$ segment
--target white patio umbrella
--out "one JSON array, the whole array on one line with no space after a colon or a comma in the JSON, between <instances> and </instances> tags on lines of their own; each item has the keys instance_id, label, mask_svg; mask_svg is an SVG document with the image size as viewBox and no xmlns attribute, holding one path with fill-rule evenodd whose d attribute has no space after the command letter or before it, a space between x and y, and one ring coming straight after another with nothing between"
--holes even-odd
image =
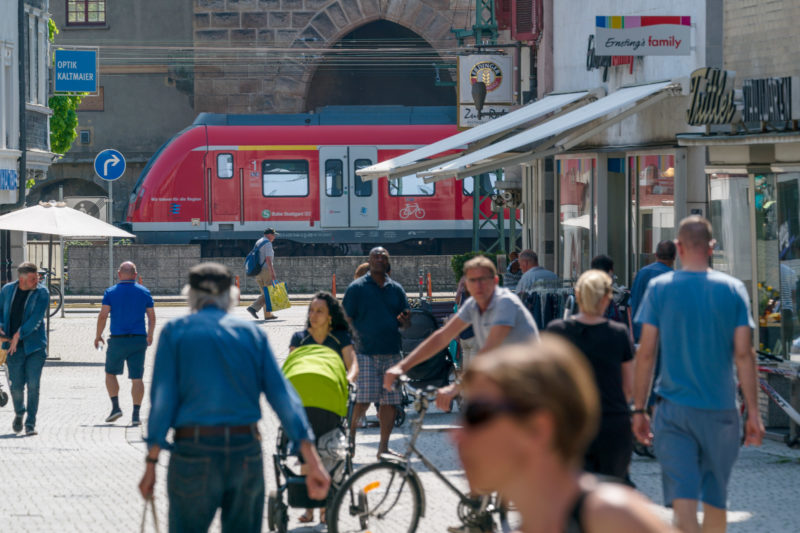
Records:
<instances>
[{"instance_id":1,"label":"white patio umbrella","mask_svg":"<svg viewBox=\"0 0 800 533\"><path fill-rule=\"evenodd\" d=\"M134 235L82 212L69 207L64 202L41 202L37 205L25 208L0 216L0 230L21 231L45 234L49 234L48 259L48 270L52 272L52 252L53 236L74 237L109 237L134 238ZM48 308L47 317L47 331L49 344L50 314ZM51 276L48 276L48 292L50 289Z\"/></svg>"}]
</instances>

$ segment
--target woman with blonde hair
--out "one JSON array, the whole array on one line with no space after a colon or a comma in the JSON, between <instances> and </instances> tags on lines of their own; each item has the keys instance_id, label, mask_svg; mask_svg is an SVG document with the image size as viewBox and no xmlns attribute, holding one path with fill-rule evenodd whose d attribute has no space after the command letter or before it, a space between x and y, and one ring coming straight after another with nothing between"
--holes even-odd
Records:
<instances>
[{"instance_id":1,"label":"woman with blonde hair","mask_svg":"<svg viewBox=\"0 0 800 533\"><path fill-rule=\"evenodd\" d=\"M468 481L472 489L482 493L495 491L516 507L522 518L521 533L656 533L674 531L650 512L646 498L627 487L613 483L601 483L594 476L580 473L584 451L595 433L600 409L598 396L590 366L571 344L554 335L544 333L538 343L504 346L474 359L467 368L462 380L465 402L462 410L463 428L453 434Z\"/></svg>"},{"instance_id":2,"label":"woman with blonde hair","mask_svg":"<svg viewBox=\"0 0 800 533\"><path fill-rule=\"evenodd\" d=\"M584 466L586 471L626 480L633 446L629 401L632 395L634 349L626 325L607 319L605 314L613 296L612 281L608 274L600 270L589 270L579 277L575 289L576 298L580 312L567 320L557 320L549 323L547 330L562 336L574 344L585 356L594 372L595 383L600 392L601 406L601 416L598 433L586 452Z\"/></svg>"}]
</instances>

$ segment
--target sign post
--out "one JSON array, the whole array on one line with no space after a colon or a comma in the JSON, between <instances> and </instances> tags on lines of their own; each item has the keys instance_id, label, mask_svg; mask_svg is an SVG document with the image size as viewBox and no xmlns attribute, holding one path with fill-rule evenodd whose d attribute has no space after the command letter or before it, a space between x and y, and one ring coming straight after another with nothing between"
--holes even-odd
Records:
<instances>
[{"instance_id":1,"label":"sign post","mask_svg":"<svg viewBox=\"0 0 800 533\"><path fill-rule=\"evenodd\" d=\"M54 93L97 93L98 53L96 49L82 50L55 49L54 54Z\"/></svg>"},{"instance_id":2,"label":"sign post","mask_svg":"<svg viewBox=\"0 0 800 533\"><path fill-rule=\"evenodd\" d=\"M94 161L94 169L96 174L103 180L108 181L109 200L109 205L107 211L107 223L113 224L113 182L121 177L125 171L126 165L124 157L119 151L112 149L106 149L98 153ZM114 285L113 237L109 237L109 286Z\"/></svg>"}]
</instances>

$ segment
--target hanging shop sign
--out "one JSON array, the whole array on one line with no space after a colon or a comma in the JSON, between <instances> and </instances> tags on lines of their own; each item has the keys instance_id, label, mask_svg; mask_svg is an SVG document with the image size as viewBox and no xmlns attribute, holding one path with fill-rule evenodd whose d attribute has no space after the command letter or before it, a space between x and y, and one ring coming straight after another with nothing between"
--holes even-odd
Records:
<instances>
[{"instance_id":1,"label":"hanging shop sign","mask_svg":"<svg viewBox=\"0 0 800 533\"><path fill-rule=\"evenodd\" d=\"M639 56L654 55L663 56L690 55L691 51L691 17L687 16L597 16L595 34L597 39L596 50L596 56L607 56L632 55Z\"/></svg>"},{"instance_id":2,"label":"hanging shop sign","mask_svg":"<svg viewBox=\"0 0 800 533\"><path fill-rule=\"evenodd\" d=\"M691 125L730 124L735 120L736 108L734 101L734 79L735 73L714 68L707 67L693 71L690 80L690 105L687 111L687 123Z\"/></svg>"},{"instance_id":3,"label":"hanging shop sign","mask_svg":"<svg viewBox=\"0 0 800 533\"><path fill-rule=\"evenodd\" d=\"M590 35L588 41L586 63L586 67L587 71L603 68L603 82L608 82L609 67L623 66L627 64L629 73L633 75L634 56L599 56L596 54L595 35Z\"/></svg>"},{"instance_id":4,"label":"hanging shop sign","mask_svg":"<svg viewBox=\"0 0 800 533\"><path fill-rule=\"evenodd\" d=\"M786 122L800 119L800 80L797 76L759 79L747 79L743 81L742 89L744 101L742 116L744 122Z\"/></svg>"},{"instance_id":5,"label":"hanging shop sign","mask_svg":"<svg viewBox=\"0 0 800 533\"><path fill-rule=\"evenodd\" d=\"M464 128L474 126L504 115L511 111L514 100L513 87L513 60L510 55L494 54L475 54L459 56L458 63L459 127ZM476 102L473 95L473 84L481 82L485 85L485 96L482 102ZM482 105L480 117L478 117L478 105Z\"/></svg>"}]
</instances>

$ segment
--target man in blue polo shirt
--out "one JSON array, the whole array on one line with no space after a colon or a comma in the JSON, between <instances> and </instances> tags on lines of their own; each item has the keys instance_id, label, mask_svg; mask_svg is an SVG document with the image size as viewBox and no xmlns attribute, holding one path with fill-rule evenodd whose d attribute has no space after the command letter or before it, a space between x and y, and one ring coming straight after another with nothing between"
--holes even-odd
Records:
<instances>
[{"instance_id":1,"label":"man in blue polo shirt","mask_svg":"<svg viewBox=\"0 0 800 533\"><path fill-rule=\"evenodd\" d=\"M148 346L152 344L155 325L154 303L149 290L135 281L137 276L136 266L131 262L125 262L120 265L118 272L119 282L105 291L97 323L96 336L94 344L98 350L103 340L102 336L108 316L111 315L110 334L105 364L106 378L106 385L112 404L112 411L105 421L111 423L123 416L118 400L119 386L116 375L122 375L124 365L127 361L128 375L132 382L133 413L131 424L137 426L141 424L139 412L144 393L143 377L145 353ZM144 317L146 313L149 325L145 331Z\"/></svg>"},{"instance_id":2,"label":"man in blue polo shirt","mask_svg":"<svg viewBox=\"0 0 800 533\"><path fill-rule=\"evenodd\" d=\"M384 372L401 361L401 338L399 327L406 328L410 321L409 305L403 287L388 276L389 264L389 253L382 247L374 247L369 254L369 273L353 281L349 286L344 296L343 305L356 334L356 345L359 370L357 398L353 413L353 420L361 420L370 403L379 403L380 442L377 456L388 452L388 442L395 420L396 406L401 403L401 394L397 391L385 391L382 386ZM354 440L356 424L351 424L351 440Z\"/></svg>"}]
</instances>

